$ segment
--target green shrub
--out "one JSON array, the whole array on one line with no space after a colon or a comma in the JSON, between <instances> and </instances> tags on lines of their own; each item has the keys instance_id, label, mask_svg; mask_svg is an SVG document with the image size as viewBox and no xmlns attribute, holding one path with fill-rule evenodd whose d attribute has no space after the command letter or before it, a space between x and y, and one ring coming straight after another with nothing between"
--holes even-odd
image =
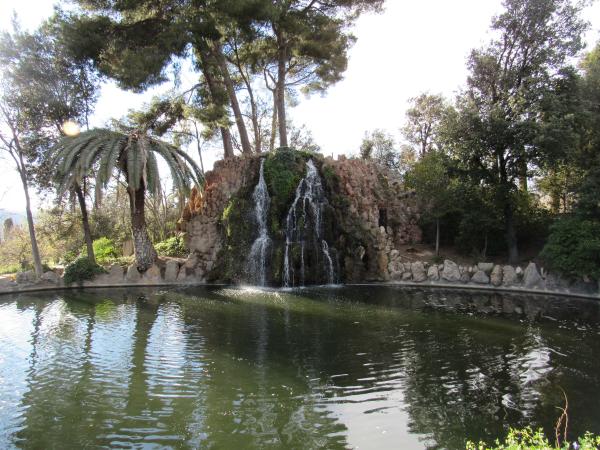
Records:
<instances>
[{"instance_id":1,"label":"green shrub","mask_svg":"<svg viewBox=\"0 0 600 450\"><path fill-rule=\"evenodd\" d=\"M99 274L106 273L102 267L94 263L86 256L81 256L65 267L64 276L64 280L65 284L80 283L86 280L90 280Z\"/></svg>"},{"instance_id":2,"label":"green shrub","mask_svg":"<svg viewBox=\"0 0 600 450\"><path fill-rule=\"evenodd\" d=\"M11 274L13 274L21 271L23 269L22 268L20 264L6 264L8 265L4 265L0 266L0 275Z\"/></svg>"},{"instance_id":3,"label":"green shrub","mask_svg":"<svg viewBox=\"0 0 600 450\"><path fill-rule=\"evenodd\" d=\"M600 222L576 218L566 218L558 221L551 226L548 240L540 255L546 266L561 273L566 276L574 278L588 275L598 280L600 276Z\"/></svg>"},{"instance_id":4,"label":"green shrub","mask_svg":"<svg viewBox=\"0 0 600 450\"><path fill-rule=\"evenodd\" d=\"M93 248L96 260L100 263L111 261L118 257L119 253L116 248L114 241L106 237L102 237L93 241Z\"/></svg>"},{"instance_id":5,"label":"green shrub","mask_svg":"<svg viewBox=\"0 0 600 450\"><path fill-rule=\"evenodd\" d=\"M177 235L156 244L155 248L157 252L160 256L177 257L183 257L187 256L188 252L185 246L184 240L181 235Z\"/></svg>"},{"instance_id":6,"label":"green shrub","mask_svg":"<svg viewBox=\"0 0 600 450\"><path fill-rule=\"evenodd\" d=\"M571 447L570 443L565 443L561 446L552 445L545 436L542 429L533 432L529 426L521 430L510 429L508 436L502 444L498 439L492 447L485 443L481 442L477 444L469 441L466 446L466 450L566 450L572 448L576 448L580 450L596 450L600 444L600 436L595 436L590 433L586 433L585 436L577 440L577 446Z\"/></svg>"}]
</instances>

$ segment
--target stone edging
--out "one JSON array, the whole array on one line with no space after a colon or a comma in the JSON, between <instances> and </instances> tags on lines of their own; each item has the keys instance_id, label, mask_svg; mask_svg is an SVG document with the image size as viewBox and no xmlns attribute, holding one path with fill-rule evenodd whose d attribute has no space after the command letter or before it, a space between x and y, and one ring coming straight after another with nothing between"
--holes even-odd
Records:
<instances>
[{"instance_id":1,"label":"stone edging","mask_svg":"<svg viewBox=\"0 0 600 450\"><path fill-rule=\"evenodd\" d=\"M549 296L555 296L593 300L600 300L600 294L589 294L541 289L530 289L518 287L502 287L479 285L456 283L442 283L428 282L424 283L412 282L401 282L394 282L352 283L341 285L344 286L366 286L409 287L477 291L519 294L531 294ZM239 285L196 282L198 283L174 283L138 284L134 283L112 284L101 284L87 283L83 285L72 285L34 286L17 289L6 290L0 289L0 295L58 291L67 290L97 289L142 288L179 287L179 288L194 287L239 287Z\"/></svg>"}]
</instances>

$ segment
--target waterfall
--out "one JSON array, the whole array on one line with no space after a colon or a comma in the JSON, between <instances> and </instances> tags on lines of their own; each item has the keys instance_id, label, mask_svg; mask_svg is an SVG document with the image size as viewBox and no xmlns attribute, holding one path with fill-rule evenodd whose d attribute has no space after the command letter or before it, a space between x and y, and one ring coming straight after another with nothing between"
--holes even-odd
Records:
<instances>
[{"instance_id":1,"label":"waterfall","mask_svg":"<svg viewBox=\"0 0 600 450\"><path fill-rule=\"evenodd\" d=\"M300 251L300 267L299 282L301 286L305 284L305 253L307 243L314 242L318 247L323 256L323 268L327 282L331 284L335 283L335 274L333 262L329 250L329 245L323 237L322 224L322 208L325 201L325 197L320 176L312 160L306 163L307 171L305 176L299 183L296 189L294 200L287 214L285 225L285 234L286 238L284 254L283 279L284 287L294 286L295 276L292 258L290 253L294 244L299 245Z\"/></svg>"},{"instance_id":2,"label":"waterfall","mask_svg":"<svg viewBox=\"0 0 600 450\"><path fill-rule=\"evenodd\" d=\"M267 222L270 199L264 177L264 159L261 159L259 181L253 192L254 208L254 216L257 226L258 236L253 243L248 257L247 266L251 281L256 284L262 286L266 286L266 264L267 252L271 243L268 233Z\"/></svg>"}]
</instances>

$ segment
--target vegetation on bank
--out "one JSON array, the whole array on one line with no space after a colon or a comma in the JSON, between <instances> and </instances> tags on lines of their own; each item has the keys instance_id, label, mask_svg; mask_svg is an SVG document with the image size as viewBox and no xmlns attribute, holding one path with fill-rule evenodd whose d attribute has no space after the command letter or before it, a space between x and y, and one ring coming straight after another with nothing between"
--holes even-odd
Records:
<instances>
[{"instance_id":1,"label":"vegetation on bank","mask_svg":"<svg viewBox=\"0 0 600 450\"><path fill-rule=\"evenodd\" d=\"M597 450L600 446L600 436L596 436L588 432L582 437L571 443L567 441L551 444L541 429L534 431L529 427L522 429L510 429L508 435L504 441L497 440L494 444L487 444L483 442L476 443L468 442L466 446L466 450L568 450L572 449L577 450Z\"/></svg>"}]
</instances>

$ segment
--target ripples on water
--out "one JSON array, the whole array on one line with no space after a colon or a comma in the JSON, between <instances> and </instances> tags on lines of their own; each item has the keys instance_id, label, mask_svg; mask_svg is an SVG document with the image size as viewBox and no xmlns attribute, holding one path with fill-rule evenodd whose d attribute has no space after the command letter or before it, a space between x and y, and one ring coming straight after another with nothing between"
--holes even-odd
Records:
<instances>
[{"instance_id":1,"label":"ripples on water","mask_svg":"<svg viewBox=\"0 0 600 450\"><path fill-rule=\"evenodd\" d=\"M153 291L125 291L69 292L59 295L5 297L0 300L0 448L88 448L463 448L466 438L492 440L504 434L508 426L535 425L551 430L563 398L559 385L569 396L571 433L600 432L600 406L597 401L600 374L598 325L573 326L569 323L534 323L490 317L482 318L423 308L423 304L442 306L482 301L464 295L369 287L337 288L282 291L242 288Z\"/></svg>"}]
</instances>

